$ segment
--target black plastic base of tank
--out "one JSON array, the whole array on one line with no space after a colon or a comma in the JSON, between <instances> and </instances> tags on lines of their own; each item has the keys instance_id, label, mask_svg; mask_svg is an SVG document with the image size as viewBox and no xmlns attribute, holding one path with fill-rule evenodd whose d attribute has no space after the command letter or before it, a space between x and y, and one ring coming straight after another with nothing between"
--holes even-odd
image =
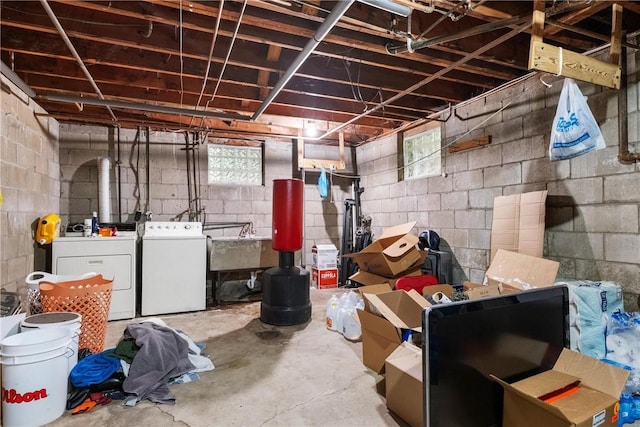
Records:
<instances>
[{"instance_id":1,"label":"black plastic base of tank","mask_svg":"<svg viewBox=\"0 0 640 427\"><path fill-rule=\"evenodd\" d=\"M309 271L295 267L273 267L263 272L261 312L261 321L268 324L280 326L298 325L308 322L311 317L311 313Z\"/></svg>"}]
</instances>

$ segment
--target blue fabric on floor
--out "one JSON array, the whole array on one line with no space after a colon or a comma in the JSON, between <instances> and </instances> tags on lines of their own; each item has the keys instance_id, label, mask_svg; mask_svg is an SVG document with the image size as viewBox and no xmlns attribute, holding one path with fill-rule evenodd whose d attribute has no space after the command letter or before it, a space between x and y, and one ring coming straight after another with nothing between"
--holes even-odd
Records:
<instances>
[{"instance_id":1,"label":"blue fabric on floor","mask_svg":"<svg viewBox=\"0 0 640 427\"><path fill-rule=\"evenodd\" d=\"M121 366L120 359L114 357L108 356L103 353L97 353L83 358L75 365L70 374L70 382L76 387L86 387L95 384L99 384L108 379L111 375L119 370Z\"/></svg>"}]
</instances>

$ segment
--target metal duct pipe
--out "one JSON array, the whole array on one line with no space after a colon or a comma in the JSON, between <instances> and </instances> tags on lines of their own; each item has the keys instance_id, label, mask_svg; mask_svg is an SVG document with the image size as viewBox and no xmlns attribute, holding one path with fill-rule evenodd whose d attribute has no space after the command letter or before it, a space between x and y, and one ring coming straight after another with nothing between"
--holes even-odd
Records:
<instances>
[{"instance_id":1,"label":"metal duct pipe","mask_svg":"<svg viewBox=\"0 0 640 427\"><path fill-rule=\"evenodd\" d=\"M56 16L47 2L47 0L39 0L54 25L75 59L97 94L102 100L104 97L90 73L84 64L80 56L73 45L70 40ZM110 107L106 106L113 120L117 123L117 119Z\"/></svg>"},{"instance_id":2,"label":"metal duct pipe","mask_svg":"<svg viewBox=\"0 0 640 427\"><path fill-rule=\"evenodd\" d=\"M253 122L260 116L283 89L289 81L310 55L337 23L355 1L355 0L338 1L335 7L320 26L312 38L307 43L303 49L283 75L265 100L251 118Z\"/></svg>"},{"instance_id":3,"label":"metal duct pipe","mask_svg":"<svg viewBox=\"0 0 640 427\"><path fill-rule=\"evenodd\" d=\"M108 157L98 157L97 161L98 173L98 203L99 223L107 223L111 222L111 204L110 181L110 174L111 162Z\"/></svg>"},{"instance_id":4,"label":"metal duct pipe","mask_svg":"<svg viewBox=\"0 0 640 427\"><path fill-rule=\"evenodd\" d=\"M117 168L117 176L118 206L118 222L122 222L122 189L121 166L121 145L120 132L120 128L118 125L117 130L117 158L116 162Z\"/></svg>"}]
</instances>

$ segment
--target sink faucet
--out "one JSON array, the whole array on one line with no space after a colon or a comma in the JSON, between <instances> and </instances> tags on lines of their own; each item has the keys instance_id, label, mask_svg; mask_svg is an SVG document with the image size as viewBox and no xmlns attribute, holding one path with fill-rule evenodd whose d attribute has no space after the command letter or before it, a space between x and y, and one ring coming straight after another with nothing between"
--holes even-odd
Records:
<instances>
[{"instance_id":1,"label":"sink faucet","mask_svg":"<svg viewBox=\"0 0 640 427\"><path fill-rule=\"evenodd\" d=\"M240 232L239 236L240 238L251 237L255 235L255 233L253 229L253 223L251 222L247 222L249 223L244 224Z\"/></svg>"}]
</instances>

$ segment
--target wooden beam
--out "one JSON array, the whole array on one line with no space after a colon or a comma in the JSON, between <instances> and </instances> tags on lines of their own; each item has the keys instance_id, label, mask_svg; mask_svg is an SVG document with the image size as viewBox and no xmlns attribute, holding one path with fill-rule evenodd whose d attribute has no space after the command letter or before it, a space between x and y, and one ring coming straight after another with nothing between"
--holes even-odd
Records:
<instances>
[{"instance_id":1,"label":"wooden beam","mask_svg":"<svg viewBox=\"0 0 640 427\"><path fill-rule=\"evenodd\" d=\"M484 136L484 137L472 139L455 143L449 147L449 153L453 153L467 150L491 144L491 136Z\"/></svg>"},{"instance_id":2,"label":"wooden beam","mask_svg":"<svg viewBox=\"0 0 640 427\"><path fill-rule=\"evenodd\" d=\"M297 140L298 156L298 169L312 169L324 167L326 169L344 170L346 167L344 153L344 136L343 132L339 132L339 146L340 158L339 160L321 159L312 159L304 157L304 139L302 135L302 128L299 132Z\"/></svg>"},{"instance_id":3,"label":"wooden beam","mask_svg":"<svg viewBox=\"0 0 640 427\"><path fill-rule=\"evenodd\" d=\"M560 23L571 25L576 24L610 6L612 2L610 1L604 1L600 0L592 3L568 14L559 19ZM548 28L545 31L545 36L553 36L563 29L555 26L555 28Z\"/></svg>"},{"instance_id":4,"label":"wooden beam","mask_svg":"<svg viewBox=\"0 0 640 427\"><path fill-rule=\"evenodd\" d=\"M620 86L621 70L619 66L551 45L540 42L534 42L531 48L533 57L532 69L584 81L603 86L618 89Z\"/></svg>"},{"instance_id":5,"label":"wooden beam","mask_svg":"<svg viewBox=\"0 0 640 427\"><path fill-rule=\"evenodd\" d=\"M614 4L614 26L612 30L611 64L582 54L548 44L543 43L545 14L544 10L545 2L541 0L534 0L534 7L529 57L529 69L546 72L617 89L620 87L621 69L618 65L619 57L621 36L616 36L616 28L621 26L622 8ZM619 24L615 26L617 18ZM616 62L612 63L615 58Z\"/></svg>"},{"instance_id":6,"label":"wooden beam","mask_svg":"<svg viewBox=\"0 0 640 427\"><path fill-rule=\"evenodd\" d=\"M535 67L533 67L534 61L534 43L541 43L543 40L544 29L545 13L545 0L534 0L533 6L532 25L531 30L530 47L528 68L531 69Z\"/></svg>"},{"instance_id":7,"label":"wooden beam","mask_svg":"<svg viewBox=\"0 0 640 427\"><path fill-rule=\"evenodd\" d=\"M268 87L270 71L266 70L261 70L258 72L257 83L258 87L260 88L259 99L265 99L268 94L270 89ZM271 66L275 67L280 56L282 48L279 46L274 45L270 45L268 49L267 58L267 63Z\"/></svg>"},{"instance_id":8,"label":"wooden beam","mask_svg":"<svg viewBox=\"0 0 640 427\"><path fill-rule=\"evenodd\" d=\"M616 1L616 3L623 6L624 8L634 12L640 14L640 3L634 0L635 1Z\"/></svg>"}]
</instances>

